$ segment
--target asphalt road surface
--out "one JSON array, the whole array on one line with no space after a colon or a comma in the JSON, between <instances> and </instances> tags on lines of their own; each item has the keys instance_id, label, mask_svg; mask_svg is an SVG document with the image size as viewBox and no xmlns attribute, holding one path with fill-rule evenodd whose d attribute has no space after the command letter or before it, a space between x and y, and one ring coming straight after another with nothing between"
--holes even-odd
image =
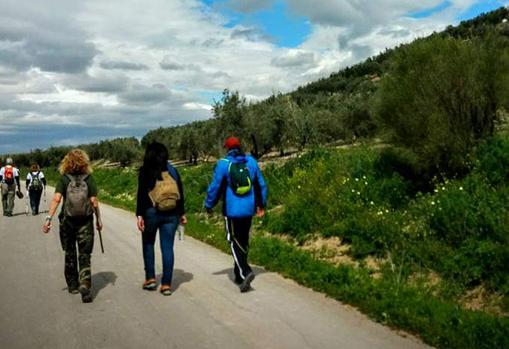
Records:
<instances>
[{"instance_id":1,"label":"asphalt road surface","mask_svg":"<svg viewBox=\"0 0 509 349\"><path fill-rule=\"evenodd\" d=\"M10 349L25 348L231 348L237 349L260 348L268 349L329 348L428 348L417 339L403 335L372 321L354 309L301 286L292 281L257 267L252 291L241 294L232 281L232 257L187 236L184 241L175 241L176 260L173 285L174 294L166 298L157 292L142 291L141 286L144 277L140 236L136 229L133 214L122 210L102 205L104 229L103 236L106 253L101 254L97 236L92 259L93 291L94 302L83 304L80 296L67 293L63 272L64 256L60 246L57 226L47 236L40 232L45 213L34 217L24 215L24 201L17 200L14 218L0 217L0 348ZM157 272L162 271L159 252L156 256Z\"/></svg>"}]
</instances>

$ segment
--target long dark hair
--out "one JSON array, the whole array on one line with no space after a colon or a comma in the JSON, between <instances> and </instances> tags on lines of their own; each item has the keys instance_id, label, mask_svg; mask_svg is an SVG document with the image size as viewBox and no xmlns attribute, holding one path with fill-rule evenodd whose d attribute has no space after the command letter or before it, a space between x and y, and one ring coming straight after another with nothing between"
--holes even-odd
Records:
<instances>
[{"instance_id":1,"label":"long dark hair","mask_svg":"<svg viewBox=\"0 0 509 349\"><path fill-rule=\"evenodd\" d=\"M142 167L140 169L144 176L148 182L147 184L149 188L153 188L155 185L157 179L162 180L161 173L166 170L169 157L167 148L162 144L158 142L152 142L146 148Z\"/></svg>"}]
</instances>

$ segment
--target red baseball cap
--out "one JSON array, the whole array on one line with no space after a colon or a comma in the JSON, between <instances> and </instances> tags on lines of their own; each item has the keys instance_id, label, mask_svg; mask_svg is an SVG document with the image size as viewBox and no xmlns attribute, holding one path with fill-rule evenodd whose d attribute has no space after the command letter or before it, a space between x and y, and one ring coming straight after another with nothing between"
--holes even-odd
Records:
<instances>
[{"instance_id":1,"label":"red baseball cap","mask_svg":"<svg viewBox=\"0 0 509 349\"><path fill-rule=\"evenodd\" d=\"M224 143L224 147L228 149L239 148L241 147L241 143L239 139L236 137L230 137L226 139Z\"/></svg>"}]
</instances>

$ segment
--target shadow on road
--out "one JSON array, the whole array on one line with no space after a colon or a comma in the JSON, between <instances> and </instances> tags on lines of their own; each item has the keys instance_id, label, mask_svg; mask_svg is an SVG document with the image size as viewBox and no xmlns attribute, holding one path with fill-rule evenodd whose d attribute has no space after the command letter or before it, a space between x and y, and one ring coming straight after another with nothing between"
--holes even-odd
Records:
<instances>
[{"instance_id":1,"label":"shadow on road","mask_svg":"<svg viewBox=\"0 0 509 349\"><path fill-rule=\"evenodd\" d=\"M213 275L227 275L231 282L232 280L233 284L235 282L234 269L232 268L227 268L220 271L214 272ZM266 270L260 267L253 266L251 267L256 276L257 275L262 274L267 272Z\"/></svg>"},{"instance_id":2,"label":"shadow on road","mask_svg":"<svg viewBox=\"0 0 509 349\"><path fill-rule=\"evenodd\" d=\"M92 276L92 283L93 297L95 298L101 290L110 284L114 285L116 281L117 277L117 275L113 272L108 272L110 271L106 272L100 272L93 275Z\"/></svg>"},{"instance_id":3,"label":"shadow on road","mask_svg":"<svg viewBox=\"0 0 509 349\"><path fill-rule=\"evenodd\" d=\"M180 269L174 269L172 283L172 290L175 291L178 289L180 285L184 283L189 282L194 278L193 274ZM162 273L157 276L157 277L159 284L162 277Z\"/></svg>"}]
</instances>

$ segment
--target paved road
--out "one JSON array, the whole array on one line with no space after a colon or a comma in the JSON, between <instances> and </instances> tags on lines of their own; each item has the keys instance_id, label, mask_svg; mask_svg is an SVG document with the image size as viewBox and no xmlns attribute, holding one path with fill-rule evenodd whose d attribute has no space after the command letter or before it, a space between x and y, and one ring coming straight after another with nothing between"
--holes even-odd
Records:
<instances>
[{"instance_id":1,"label":"paved road","mask_svg":"<svg viewBox=\"0 0 509 349\"><path fill-rule=\"evenodd\" d=\"M24 203L17 201L17 216L10 218L0 217L0 348L123 348L246 348L282 349L287 348L427 348L412 337L404 337L385 327L371 321L352 308L303 287L274 273L265 272L261 267L256 269L258 275L253 285L255 290L242 295L230 279L232 262L231 257L187 236L184 242L176 241L175 292L171 297L141 290L143 275L140 238L131 213L103 205L105 255L101 254L97 242L92 260L94 303L82 304L79 295L71 295L66 291L63 273L63 254L60 248L57 229L53 229L48 236L39 231L45 214L34 217L24 215ZM158 271L161 257L157 255Z\"/></svg>"}]
</instances>

